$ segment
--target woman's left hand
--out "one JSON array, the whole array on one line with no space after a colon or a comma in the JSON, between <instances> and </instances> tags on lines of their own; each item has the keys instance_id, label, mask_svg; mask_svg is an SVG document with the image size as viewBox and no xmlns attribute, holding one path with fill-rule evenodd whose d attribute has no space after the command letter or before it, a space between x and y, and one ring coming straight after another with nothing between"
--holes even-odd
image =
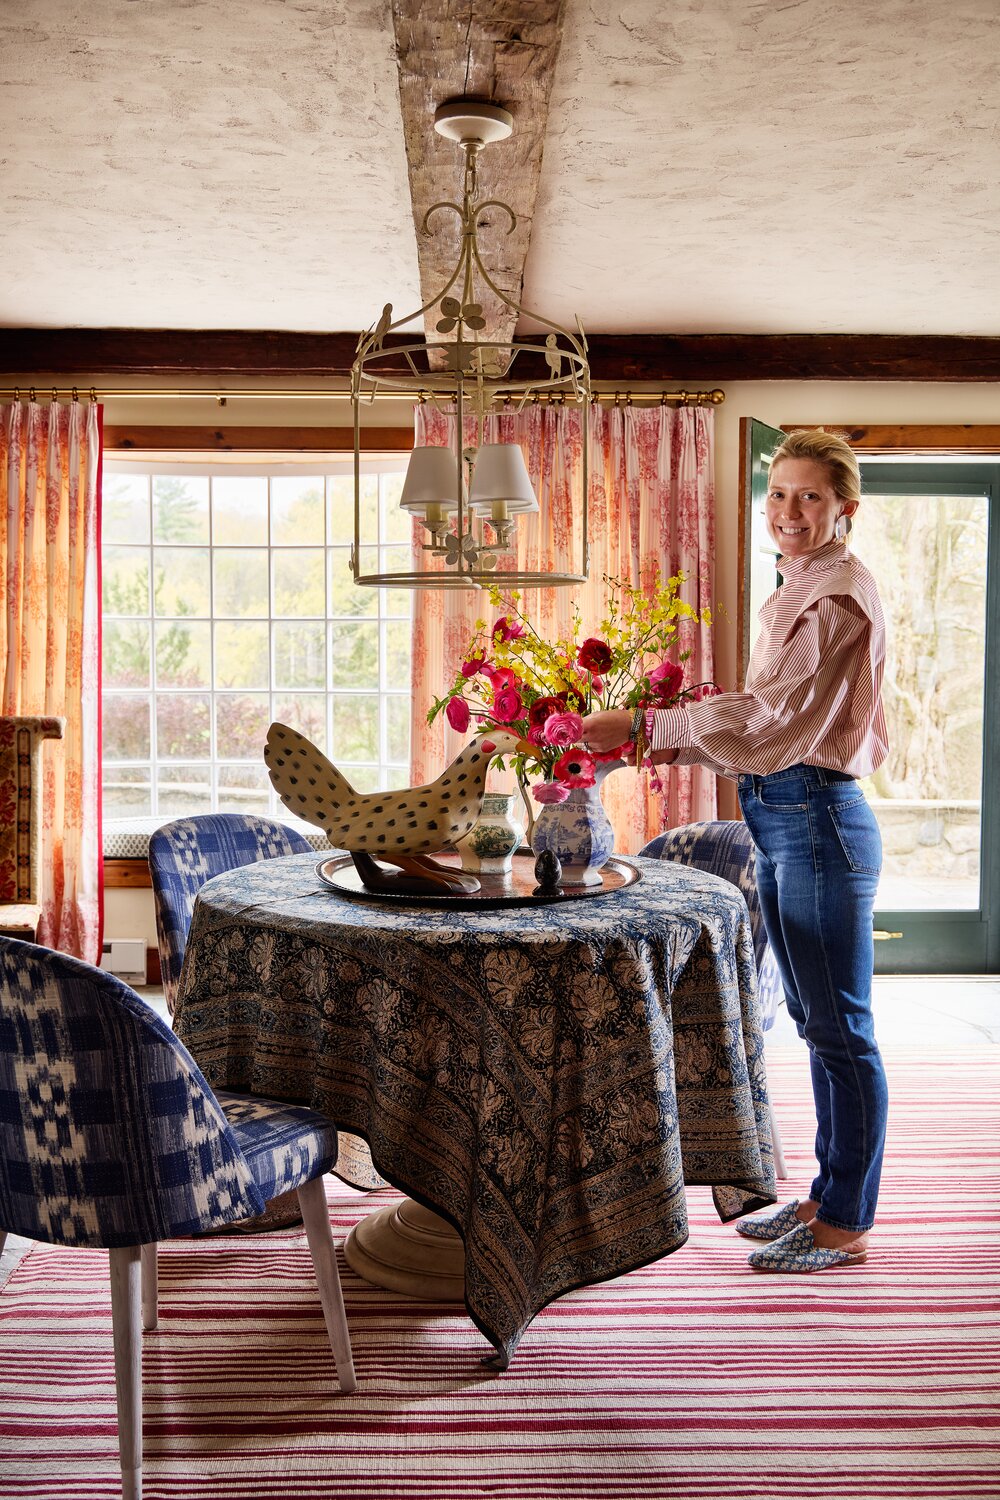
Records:
<instances>
[{"instance_id":1,"label":"woman's left hand","mask_svg":"<svg viewBox=\"0 0 1000 1500\"><path fill-rule=\"evenodd\" d=\"M630 710L606 710L584 716L582 723L581 742L588 749L602 754L628 743L632 717Z\"/></svg>"}]
</instances>

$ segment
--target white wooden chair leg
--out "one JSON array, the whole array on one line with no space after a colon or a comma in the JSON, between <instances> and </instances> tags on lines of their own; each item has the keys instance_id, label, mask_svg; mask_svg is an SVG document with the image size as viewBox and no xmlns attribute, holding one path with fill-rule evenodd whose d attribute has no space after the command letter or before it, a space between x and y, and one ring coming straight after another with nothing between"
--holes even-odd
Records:
<instances>
[{"instance_id":1,"label":"white wooden chair leg","mask_svg":"<svg viewBox=\"0 0 1000 1500\"><path fill-rule=\"evenodd\" d=\"M789 1178L785 1160L781 1135L777 1119L772 1106L769 1101L769 1115L774 1157L776 1179L783 1180Z\"/></svg>"},{"instance_id":2,"label":"white wooden chair leg","mask_svg":"<svg viewBox=\"0 0 1000 1500\"><path fill-rule=\"evenodd\" d=\"M297 1193L319 1290L324 1317L336 1365L340 1390L345 1394L353 1392L357 1385L332 1231L329 1219L325 1190L322 1178L316 1178L299 1186Z\"/></svg>"},{"instance_id":3,"label":"white wooden chair leg","mask_svg":"<svg viewBox=\"0 0 1000 1500\"><path fill-rule=\"evenodd\" d=\"M144 1330L150 1331L156 1329L158 1324L158 1284L157 1243L141 1246L142 1325Z\"/></svg>"},{"instance_id":4,"label":"white wooden chair leg","mask_svg":"<svg viewBox=\"0 0 1000 1500\"><path fill-rule=\"evenodd\" d=\"M110 1275L118 1420L123 1500L142 1500L142 1387L140 1311L141 1297L140 1246L132 1246L110 1250Z\"/></svg>"}]
</instances>

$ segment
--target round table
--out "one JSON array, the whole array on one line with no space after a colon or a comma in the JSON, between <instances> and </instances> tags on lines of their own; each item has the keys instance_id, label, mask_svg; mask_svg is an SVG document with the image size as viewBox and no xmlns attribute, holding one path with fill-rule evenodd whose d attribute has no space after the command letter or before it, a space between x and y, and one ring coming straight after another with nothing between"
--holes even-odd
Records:
<instances>
[{"instance_id":1,"label":"round table","mask_svg":"<svg viewBox=\"0 0 1000 1500\"><path fill-rule=\"evenodd\" d=\"M566 1290L627 1271L678 1248L687 1236L684 1183L710 1183L724 1219L774 1201L773 1168L749 918L740 892L717 877L673 864L637 859L643 879L629 889L561 904L472 912L355 900L332 891L316 876L316 857L306 854L242 867L208 881L195 903L174 1024L213 1086L306 1103L328 1114L344 1132L337 1172L358 1187L390 1182L457 1228L465 1245L464 1296L470 1315L506 1361L536 1311ZM435 1227L417 1214L417 1237Z\"/></svg>"}]
</instances>

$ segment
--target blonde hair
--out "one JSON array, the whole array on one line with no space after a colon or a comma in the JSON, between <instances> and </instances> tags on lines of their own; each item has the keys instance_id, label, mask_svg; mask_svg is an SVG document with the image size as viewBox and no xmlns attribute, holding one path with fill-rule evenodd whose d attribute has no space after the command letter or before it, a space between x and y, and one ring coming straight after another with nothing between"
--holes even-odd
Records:
<instances>
[{"instance_id":1,"label":"blonde hair","mask_svg":"<svg viewBox=\"0 0 1000 1500\"><path fill-rule=\"evenodd\" d=\"M846 501L861 501L861 477L856 455L844 435L816 428L795 430L788 435L773 454L769 469L769 475L777 463L784 459L807 459L820 463L827 468L837 498Z\"/></svg>"}]
</instances>

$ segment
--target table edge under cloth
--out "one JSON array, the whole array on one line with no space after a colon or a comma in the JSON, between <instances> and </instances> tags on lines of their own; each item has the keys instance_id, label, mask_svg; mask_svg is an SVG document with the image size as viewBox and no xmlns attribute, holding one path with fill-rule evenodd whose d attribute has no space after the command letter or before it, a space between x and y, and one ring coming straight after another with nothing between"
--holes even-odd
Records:
<instances>
[{"instance_id":1,"label":"table edge under cloth","mask_svg":"<svg viewBox=\"0 0 1000 1500\"><path fill-rule=\"evenodd\" d=\"M626 1273L676 1250L688 1239L684 1186L710 1185L722 1221L777 1201L749 916L741 892L727 881L690 868L630 855L644 879L623 892L545 907L542 928L511 932L521 908L471 914L354 902L329 890L316 875L314 854L264 861L214 878L198 894L173 1022L213 1087L260 1093L320 1109L368 1146L377 1176L423 1203L453 1223L466 1244L466 1308L505 1366L532 1317L565 1292ZM528 1137L547 1087L557 1088L522 1039L538 1014L553 1036L541 1038L542 1059L562 1030L589 1040L580 1008L601 1013L600 1046L567 1070L574 1111L552 1112L544 1169L611 1141L634 1140L633 1158L574 1184L551 1175L537 1186L540 1237L507 1244L491 1227L499 1214L506 1228L524 1229L510 1207L524 1178L501 1190L504 1137ZM389 1008L409 984L421 984L421 1030L405 1033L422 1057L413 1078L424 1091L420 1112L408 1114L400 1101L415 1087L372 992ZM572 942L591 966L578 985L571 971L557 996L527 992ZM479 1060L445 1110L433 1067L449 1067L448 1049ZM679 914L668 935L655 931L656 899L677 888L700 899L702 910ZM741 1100L732 1111L740 1149L710 1140L724 1112L715 1092ZM346 1048L331 1050L323 1026L367 1037L367 1060ZM496 1100L496 1066L503 1048L518 1096ZM275 932L283 932L292 966L268 971L267 955ZM478 1155L463 1156L447 1135L457 1122L475 1136ZM705 1087L722 1047L733 1076L717 1092ZM285 1072L276 1054L283 1034L303 1055ZM642 1021L618 1036L613 1028L630 1004ZM480 953L490 984L467 993ZM531 949L530 972L517 974L518 943ZM532 1252L548 1269L527 1289ZM749 1167L736 1175L722 1169L727 1153ZM654 1083L653 1094L629 1093L636 1078ZM728 945L718 915L728 909L733 938ZM420 957L407 969L403 959L413 938ZM609 1239L601 1224L621 1224L622 1240ZM350 1016L338 1015L338 996L352 998ZM258 888L273 893L266 907L251 899ZM338 1173L353 1185L371 1189L379 1184ZM377 945L369 938L378 921L396 933L380 932ZM586 1121L604 1122L588 1145ZM659 1171L670 1190L649 1189ZM643 1207L663 1198L647 1224ZM549 1220L558 1201L562 1226ZM433 1053L435 1029L445 1052Z\"/></svg>"}]
</instances>

